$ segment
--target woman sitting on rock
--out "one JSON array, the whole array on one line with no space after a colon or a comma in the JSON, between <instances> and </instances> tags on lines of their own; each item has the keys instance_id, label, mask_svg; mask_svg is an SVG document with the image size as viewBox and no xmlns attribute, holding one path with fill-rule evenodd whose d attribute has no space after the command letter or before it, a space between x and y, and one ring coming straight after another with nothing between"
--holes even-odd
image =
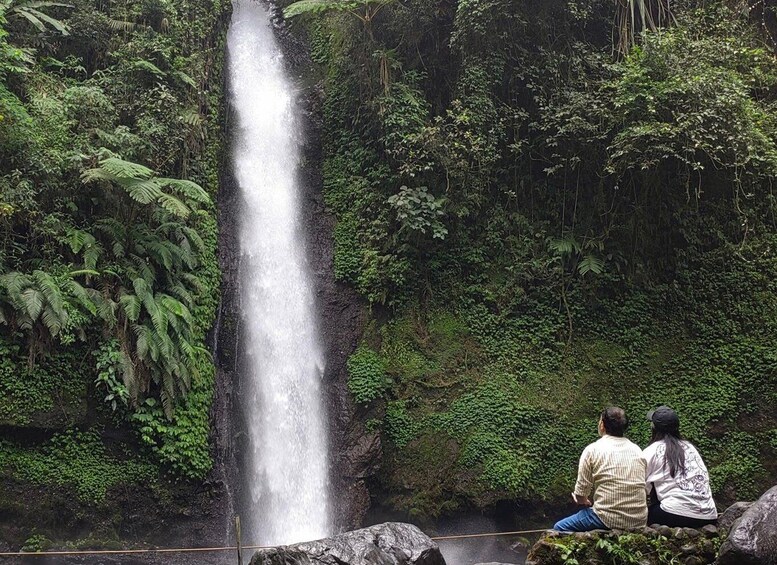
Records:
<instances>
[{"instance_id":1,"label":"woman sitting on rock","mask_svg":"<svg viewBox=\"0 0 777 565\"><path fill-rule=\"evenodd\" d=\"M667 406L661 406L647 413L647 418L651 422L652 434L651 442L642 453L647 463L646 474L646 486L648 497L654 492L655 496L650 499L659 501L649 505L648 524L660 524L672 527L682 527L699 528L709 524L715 524L717 519L717 510L711 494L708 471L699 453L691 443L683 439L679 430L679 418L676 412Z\"/></svg>"}]
</instances>

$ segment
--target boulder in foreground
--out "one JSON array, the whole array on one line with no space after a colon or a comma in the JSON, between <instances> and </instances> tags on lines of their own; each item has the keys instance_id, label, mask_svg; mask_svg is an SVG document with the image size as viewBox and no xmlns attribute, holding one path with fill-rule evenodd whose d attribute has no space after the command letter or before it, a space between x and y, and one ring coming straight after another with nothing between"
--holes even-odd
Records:
<instances>
[{"instance_id":1,"label":"boulder in foreground","mask_svg":"<svg viewBox=\"0 0 777 565\"><path fill-rule=\"evenodd\" d=\"M720 549L718 564L723 565L768 565L777 564L777 485L765 493L743 513L741 517L734 522L726 539Z\"/></svg>"},{"instance_id":2,"label":"boulder in foreground","mask_svg":"<svg viewBox=\"0 0 777 565\"><path fill-rule=\"evenodd\" d=\"M416 526L402 523L385 523L315 541L258 550L251 560L250 565L446 565L438 546Z\"/></svg>"}]
</instances>

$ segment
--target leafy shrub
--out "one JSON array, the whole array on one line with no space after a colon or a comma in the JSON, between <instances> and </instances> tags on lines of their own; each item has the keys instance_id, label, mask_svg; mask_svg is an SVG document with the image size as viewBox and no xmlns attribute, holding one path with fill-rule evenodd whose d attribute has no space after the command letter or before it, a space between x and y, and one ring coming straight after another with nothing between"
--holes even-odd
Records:
<instances>
[{"instance_id":1,"label":"leafy shrub","mask_svg":"<svg viewBox=\"0 0 777 565\"><path fill-rule=\"evenodd\" d=\"M5 443L0 450L0 469L6 469L16 478L34 483L73 488L81 501L93 504L98 504L104 501L108 489L120 484L129 484L153 481L157 475L156 467L138 459L119 459L109 455L97 431L78 431L72 430L54 435L41 449L17 447Z\"/></svg>"},{"instance_id":2,"label":"leafy shrub","mask_svg":"<svg viewBox=\"0 0 777 565\"><path fill-rule=\"evenodd\" d=\"M357 403L367 404L381 397L389 384L385 371L383 360L377 353L366 346L362 344L349 358L347 362L347 368L349 376L348 387Z\"/></svg>"}]
</instances>

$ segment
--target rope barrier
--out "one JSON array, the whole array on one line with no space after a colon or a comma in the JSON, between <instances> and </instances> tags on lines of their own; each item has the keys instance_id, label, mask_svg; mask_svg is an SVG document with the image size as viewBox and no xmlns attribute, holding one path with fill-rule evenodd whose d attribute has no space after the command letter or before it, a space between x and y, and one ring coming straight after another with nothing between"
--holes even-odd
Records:
<instances>
[{"instance_id":1,"label":"rope barrier","mask_svg":"<svg viewBox=\"0 0 777 565\"><path fill-rule=\"evenodd\" d=\"M237 551L238 546L226 546L222 547L196 548L169 548L147 549L101 550L46 551L42 552L0 552L0 557L38 557L61 556L113 555L122 554L157 554L180 553L232 551ZM547 529L528 530L507 532L498 532L430 537L434 541L455 540L459 539L516 535L547 532ZM241 545L242 549L268 549L275 546Z\"/></svg>"},{"instance_id":2,"label":"rope barrier","mask_svg":"<svg viewBox=\"0 0 777 565\"><path fill-rule=\"evenodd\" d=\"M527 530L520 531L506 532L483 533L475 534L469 534L446 536L431 537L431 539L435 541L444 540L450 540L467 538L490 537L497 536L518 535L536 533L543 533L548 531L548 527L543 529Z\"/></svg>"}]
</instances>

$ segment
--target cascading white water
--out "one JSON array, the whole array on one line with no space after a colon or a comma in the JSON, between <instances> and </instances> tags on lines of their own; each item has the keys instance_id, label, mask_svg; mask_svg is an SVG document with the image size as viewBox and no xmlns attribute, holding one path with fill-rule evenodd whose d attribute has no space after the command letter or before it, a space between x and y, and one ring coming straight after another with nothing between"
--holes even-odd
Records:
<instances>
[{"instance_id":1,"label":"cascading white water","mask_svg":"<svg viewBox=\"0 0 777 565\"><path fill-rule=\"evenodd\" d=\"M244 542L275 545L316 539L329 534L328 470L324 407L320 388L324 359L319 340L313 293L307 271L299 215L298 179L300 126L297 119L293 86L284 74L282 53L274 35L268 7L255 0L232 0L234 10L228 36L228 48L231 103L237 117L232 127L234 170L242 198L240 220L240 292L246 352L242 402L250 436L246 469L240 470L251 499L244 502Z\"/></svg>"}]
</instances>

